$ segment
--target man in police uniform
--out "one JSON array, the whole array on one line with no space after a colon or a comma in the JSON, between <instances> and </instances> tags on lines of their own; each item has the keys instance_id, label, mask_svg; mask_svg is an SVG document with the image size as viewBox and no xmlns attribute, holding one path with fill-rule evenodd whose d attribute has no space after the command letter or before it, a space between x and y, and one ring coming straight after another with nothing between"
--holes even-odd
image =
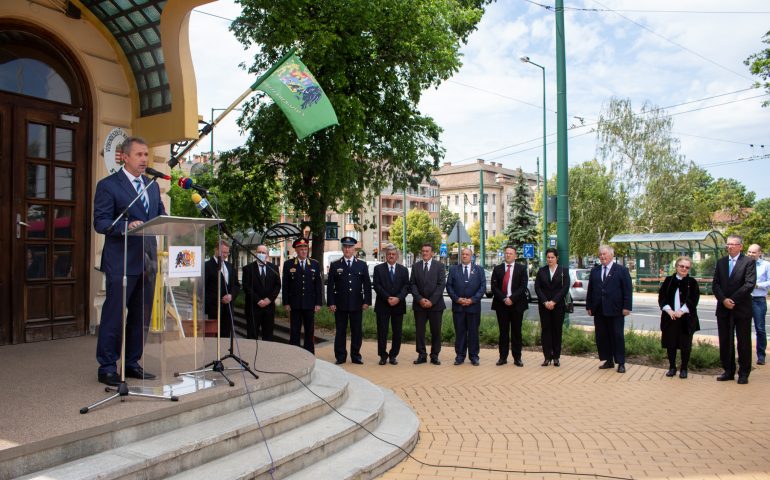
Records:
<instances>
[{"instance_id":1,"label":"man in police uniform","mask_svg":"<svg viewBox=\"0 0 770 480\"><path fill-rule=\"evenodd\" d=\"M347 327L349 322L351 333L351 350L350 354L352 363L363 364L360 352L362 341L362 318L363 310L367 309L371 303L371 283L366 263L355 258L355 251L356 239L349 237L344 237L340 240L343 250L343 257L336 261L331 263L328 274L327 291L327 303L331 312L335 314L336 331L334 348L336 364L345 363L347 359L346 340Z\"/></svg>"},{"instance_id":2,"label":"man in police uniform","mask_svg":"<svg viewBox=\"0 0 770 480\"><path fill-rule=\"evenodd\" d=\"M290 316L290 344L300 346L300 331L304 327L304 341L303 348L314 354L314 314L320 310L322 302L322 287L321 268L319 262L308 257L309 243L307 239L301 237L292 244L298 256L284 263L282 279L282 302Z\"/></svg>"}]
</instances>

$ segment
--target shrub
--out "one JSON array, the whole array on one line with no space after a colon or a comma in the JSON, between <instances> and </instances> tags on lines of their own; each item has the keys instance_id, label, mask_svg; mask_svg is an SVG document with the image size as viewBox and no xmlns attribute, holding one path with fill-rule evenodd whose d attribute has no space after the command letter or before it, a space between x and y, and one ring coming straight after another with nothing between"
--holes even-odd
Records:
<instances>
[{"instance_id":1,"label":"shrub","mask_svg":"<svg viewBox=\"0 0 770 480\"><path fill-rule=\"evenodd\" d=\"M582 355L591 352L596 352L596 346L593 332L587 331L581 328L568 327L563 330L563 338L562 342L563 350L567 353L575 355Z\"/></svg>"},{"instance_id":2,"label":"shrub","mask_svg":"<svg viewBox=\"0 0 770 480\"><path fill-rule=\"evenodd\" d=\"M693 347L689 364L690 368L703 369L716 368L720 366L720 361L719 348L710 343L702 340L699 340Z\"/></svg>"}]
</instances>

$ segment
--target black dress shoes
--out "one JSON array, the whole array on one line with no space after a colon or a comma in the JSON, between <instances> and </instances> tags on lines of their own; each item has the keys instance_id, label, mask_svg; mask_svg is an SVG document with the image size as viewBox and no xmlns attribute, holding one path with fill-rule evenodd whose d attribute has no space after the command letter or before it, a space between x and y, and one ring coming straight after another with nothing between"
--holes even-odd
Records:
<instances>
[{"instance_id":1,"label":"black dress shoes","mask_svg":"<svg viewBox=\"0 0 770 480\"><path fill-rule=\"evenodd\" d=\"M541 366L546 367L550 365L551 361L550 359L545 359L541 365Z\"/></svg>"},{"instance_id":2,"label":"black dress shoes","mask_svg":"<svg viewBox=\"0 0 770 480\"><path fill-rule=\"evenodd\" d=\"M716 380L719 381L733 381L734 379L734 375L729 374L725 372L725 373L722 374L716 377Z\"/></svg>"},{"instance_id":3,"label":"black dress shoes","mask_svg":"<svg viewBox=\"0 0 770 480\"><path fill-rule=\"evenodd\" d=\"M138 367L130 368L127 367L125 370L125 376L131 378L150 380L157 378L154 374L144 371L142 367Z\"/></svg>"},{"instance_id":4,"label":"black dress shoes","mask_svg":"<svg viewBox=\"0 0 770 480\"><path fill-rule=\"evenodd\" d=\"M335 362L336 365L340 365L346 363L346 360L342 359L337 359Z\"/></svg>"},{"instance_id":5,"label":"black dress shoes","mask_svg":"<svg viewBox=\"0 0 770 480\"><path fill-rule=\"evenodd\" d=\"M462 360L457 359L454 361L454 365L460 365L465 362Z\"/></svg>"},{"instance_id":6,"label":"black dress shoes","mask_svg":"<svg viewBox=\"0 0 770 480\"><path fill-rule=\"evenodd\" d=\"M359 358L353 358L351 360L353 364L357 364L362 365L364 362ZM385 363L380 363L383 364Z\"/></svg>"},{"instance_id":7,"label":"black dress shoes","mask_svg":"<svg viewBox=\"0 0 770 480\"><path fill-rule=\"evenodd\" d=\"M507 360L505 359L500 358L496 363L497 366L501 366L502 365L507 364Z\"/></svg>"},{"instance_id":8,"label":"black dress shoes","mask_svg":"<svg viewBox=\"0 0 770 480\"><path fill-rule=\"evenodd\" d=\"M515 359L514 361L514 365L518 367L523 367L524 365L524 363L519 359Z\"/></svg>"},{"instance_id":9,"label":"black dress shoes","mask_svg":"<svg viewBox=\"0 0 770 480\"><path fill-rule=\"evenodd\" d=\"M441 361L437 358L431 358L430 363L434 365L441 365Z\"/></svg>"},{"instance_id":10,"label":"black dress shoes","mask_svg":"<svg viewBox=\"0 0 770 480\"><path fill-rule=\"evenodd\" d=\"M687 369L682 369L680 372L679 376L681 379L685 379L688 378L688 373Z\"/></svg>"},{"instance_id":11,"label":"black dress shoes","mask_svg":"<svg viewBox=\"0 0 770 480\"><path fill-rule=\"evenodd\" d=\"M625 373L626 371L624 364L618 364L617 371L619 373Z\"/></svg>"},{"instance_id":12,"label":"black dress shoes","mask_svg":"<svg viewBox=\"0 0 770 480\"><path fill-rule=\"evenodd\" d=\"M426 357L418 356L418 358L412 363L417 364L422 364L427 363L427 359Z\"/></svg>"},{"instance_id":13,"label":"black dress shoes","mask_svg":"<svg viewBox=\"0 0 770 480\"><path fill-rule=\"evenodd\" d=\"M553 363L555 367L559 367L560 365L560 359L557 358L553 360Z\"/></svg>"},{"instance_id":14,"label":"black dress shoes","mask_svg":"<svg viewBox=\"0 0 770 480\"><path fill-rule=\"evenodd\" d=\"M670 368L666 373L665 375L668 377L674 377L676 374L676 368Z\"/></svg>"},{"instance_id":15,"label":"black dress shoes","mask_svg":"<svg viewBox=\"0 0 770 480\"><path fill-rule=\"evenodd\" d=\"M109 386L119 386L121 382L120 375L115 372L108 373L98 373L98 381Z\"/></svg>"},{"instance_id":16,"label":"black dress shoes","mask_svg":"<svg viewBox=\"0 0 770 480\"><path fill-rule=\"evenodd\" d=\"M396 365L398 364L398 360L394 357L392 357L389 359L389 363L392 365Z\"/></svg>"},{"instance_id":17,"label":"black dress shoes","mask_svg":"<svg viewBox=\"0 0 770 480\"><path fill-rule=\"evenodd\" d=\"M386 365L387 361L387 357L381 357L379 361L379 365Z\"/></svg>"},{"instance_id":18,"label":"black dress shoes","mask_svg":"<svg viewBox=\"0 0 770 480\"><path fill-rule=\"evenodd\" d=\"M737 383L743 385L747 384L749 383L748 376L741 376L739 375Z\"/></svg>"},{"instance_id":19,"label":"black dress shoes","mask_svg":"<svg viewBox=\"0 0 770 480\"><path fill-rule=\"evenodd\" d=\"M610 361L612 360L608 360L598 367L600 369L611 369L615 367L614 362Z\"/></svg>"},{"instance_id":20,"label":"black dress shoes","mask_svg":"<svg viewBox=\"0 0 770 480\"><path fill-rule=\"evenodd\" d=\"M479 360L475 359L472 359L471 362L472 365L475 366L479 366L480 364Z\"/></svg>"}]
</instances>

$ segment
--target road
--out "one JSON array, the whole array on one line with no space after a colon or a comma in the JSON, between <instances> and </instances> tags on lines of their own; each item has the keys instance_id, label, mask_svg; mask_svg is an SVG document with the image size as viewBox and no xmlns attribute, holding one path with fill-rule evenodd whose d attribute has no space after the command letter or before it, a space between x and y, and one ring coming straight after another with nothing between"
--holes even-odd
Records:
<instances>
[{"instance_id":1,"label":"road","mask_svg":"<svg viewBox=\"0 0 770 480\"><path fill-rule=\"evenodd\" d=\"M657 296L646 294L635 294L633 312L626 318L626 328L633 328L638 330L659 331L660 319L660 310L657 304ZM699 317L701 329L697 334L704 335L717 336L717 328L713 298L703 301L699 306ZM574 325L586 325L593 326L593 318L587 315L584 304L575 303L575 313L570 314L570 323ZM491 312L492 299L484 297L482 301L482 313ZM528 319L538 319L537 305L530 303L528 313ZM450 302L449 297L445 294L445 299L448 307ZM411 307L411 296L407 296L407 302Z\"/></svg>"}]
</instances>

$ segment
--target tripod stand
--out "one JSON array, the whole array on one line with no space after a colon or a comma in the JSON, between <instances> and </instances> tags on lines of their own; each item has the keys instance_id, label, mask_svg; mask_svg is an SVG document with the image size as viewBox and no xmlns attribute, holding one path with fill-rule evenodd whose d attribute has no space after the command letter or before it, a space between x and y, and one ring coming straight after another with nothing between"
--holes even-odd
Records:
<instances>
[{"instance_id":1,"label":"tripod stand","mask_svg":"<svg viewBox=\"0 0 770 480\"><path fill-rule=\"evenodd\" d=\"M158 177L153 176L151 181L144 185L143 190L139 192L122 212L115 219L107 229L105 233L109 235L114 229L118 222L123 218L123 262L122 293L120 301L122 316L121 353L120 357L121 361L121 374L119 384L115 387L106 387L104 392L115 392L114 394L104 399L86 407L80 409L81 414L87 413L94 408L117 398L125 401L124 397L131 396L135 396L168 400L173 401L179 401L177 396L165 396L135 392L131 392L128 387L125 380L126 346L127 308L126 302L127 296L127 286L128 280L127 269L129 226L129 209L141 198L156 181ZM145 242L143 236L141 241Z\"/></svg>"}]
</instances>

